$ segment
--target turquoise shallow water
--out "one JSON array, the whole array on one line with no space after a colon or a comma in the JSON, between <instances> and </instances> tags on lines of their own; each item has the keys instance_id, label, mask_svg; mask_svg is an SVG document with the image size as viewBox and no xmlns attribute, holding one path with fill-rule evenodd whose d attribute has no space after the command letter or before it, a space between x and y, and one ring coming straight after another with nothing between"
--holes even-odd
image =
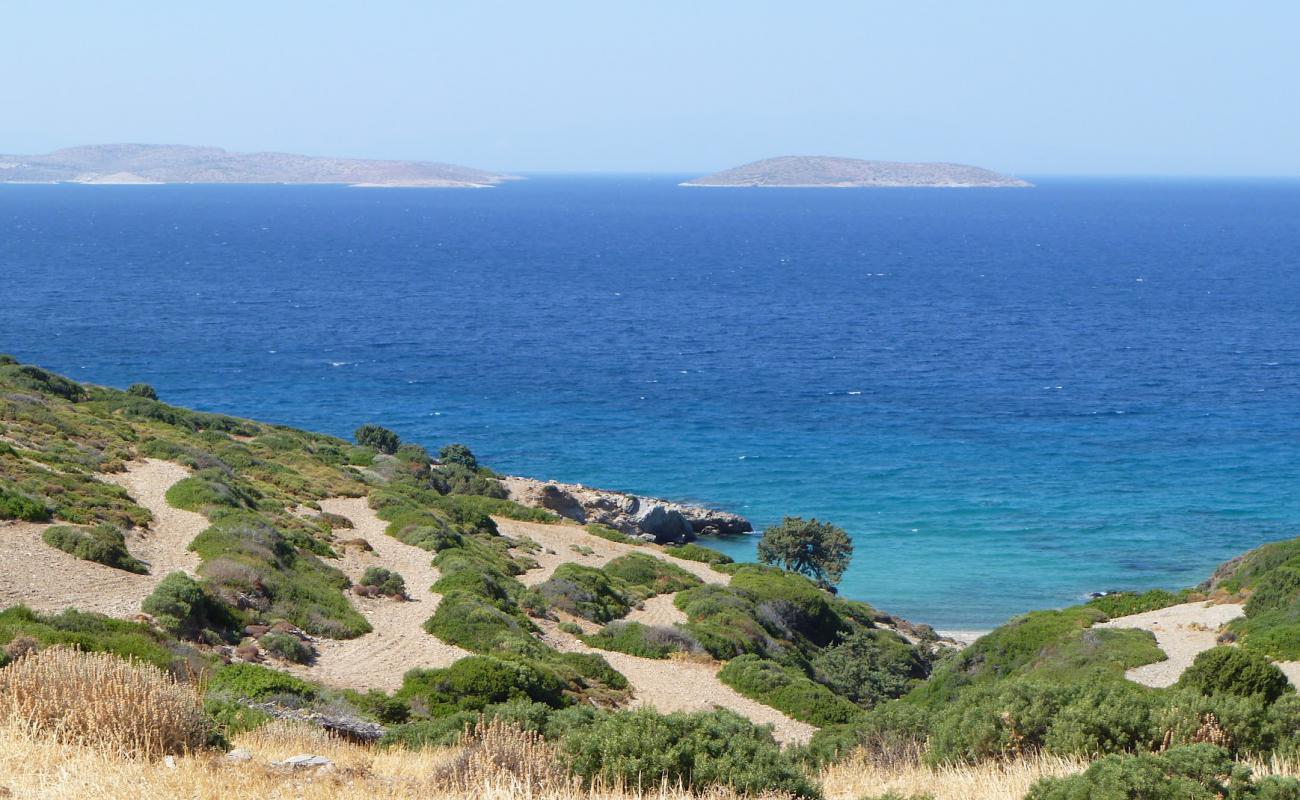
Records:
<instances>
[{"instance_id":1,"label":"turquoise shallow water","mask_svg":"<svg viewBox=\"0 0 1300 800\"><path fill-rule=\"evenodd\" d=\"M673 177L539 178L486 191L355 190L330 187L0 187L0 349L88 381L121 385L145 379L171 402L347 434L361 421L378 421L419 442L466 441L489 463L505 471L715 503L768 525L787 513L830 519L852 532L858 550L843 592L947 629L987 627L1028 608L1072 603L1091 590L1190 584L1223 559L1263 541L1300 533L1300 279L1300 183L1043 180L1031 191L717 191L677 188ZM753 554L752 540L719 544L737 556Z\"/></svg>"}]
</instances>

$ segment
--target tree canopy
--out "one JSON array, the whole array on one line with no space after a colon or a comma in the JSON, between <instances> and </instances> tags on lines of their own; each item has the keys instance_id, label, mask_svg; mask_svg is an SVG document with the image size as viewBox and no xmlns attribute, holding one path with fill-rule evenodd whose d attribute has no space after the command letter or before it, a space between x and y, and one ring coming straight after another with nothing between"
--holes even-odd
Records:
<instances>
[{"instance_id":1,"label":"tree canopy","mask_svg":"<svg viewBox=\"0 0 1300 800\"><path fill-rule=\"evenodd\" d=\"M851 559L853 544L844 530L830 523L821 522L816 519L805 520L800 517L785 517L781 524L767 529L758 547L758 557L764 564L774 564L808 576L827 589L839 582Z\"/></svg>"}]
</instances>

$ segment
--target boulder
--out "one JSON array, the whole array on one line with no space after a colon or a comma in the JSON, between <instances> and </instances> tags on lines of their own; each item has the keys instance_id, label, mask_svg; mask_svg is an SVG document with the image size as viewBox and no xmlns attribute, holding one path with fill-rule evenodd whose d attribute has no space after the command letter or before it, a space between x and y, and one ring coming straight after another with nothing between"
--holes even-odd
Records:
<instances>
[{"instance_id":1,"label":"boulder","mask_svg":"<svg viewBox=\"0 0 1300 800\"><path fill-rule=\"evenodd\" d=\"M292 770L305 769L312 769L332 767L332 762L327 758L318 755L304 754L299 754L277 762L273 762L272 767L286 768Z\"/></svg>"}]
</instances>

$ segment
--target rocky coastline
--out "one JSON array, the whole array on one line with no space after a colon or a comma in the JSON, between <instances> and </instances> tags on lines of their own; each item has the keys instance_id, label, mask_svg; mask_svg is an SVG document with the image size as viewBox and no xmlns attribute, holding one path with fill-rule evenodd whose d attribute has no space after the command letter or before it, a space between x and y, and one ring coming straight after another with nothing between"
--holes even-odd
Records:
<instances>
[{"instance_id":1,"label":"rocky coastline","mask_svg":"<svg viewBox=\"0 0 1300 800\"><path fill-rule=\"evenodd\" d=\"M510 500L531 507L545 509L578 523L604 525L627 535L663 544L690 542L701 536L720 535L745 535L753 532L753 525L741 515L715 509L679 503L657 498L572 484L512 476L501 478Z\"/></svg>"}]
</instances>

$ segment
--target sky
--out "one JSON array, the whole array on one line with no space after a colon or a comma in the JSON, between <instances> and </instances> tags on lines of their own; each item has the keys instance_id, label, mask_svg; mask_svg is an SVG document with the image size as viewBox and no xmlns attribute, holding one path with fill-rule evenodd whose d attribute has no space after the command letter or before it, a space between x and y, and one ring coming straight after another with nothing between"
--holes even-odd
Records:
<instances>
[{"instance_id":1,"label":"sky","mask_svg":"<svg viewBox=\"0 0 1300 800\"><path fill-rule=\"evenodd\" d=\"M273 150L321 155L432 160L517 172L708 172L768 156L796 154L971 163L1020 175L1173 175L1300 176L1300 2L1276 0L1243 3L1170 0L1063 2L873 2L730 0L459 2L224 0L220 3L134 2L122 3L7 0L0 8L0 153L37 153L79 144L130 142L216 145L239 151Z\"/></svg>"}]
</instances>

